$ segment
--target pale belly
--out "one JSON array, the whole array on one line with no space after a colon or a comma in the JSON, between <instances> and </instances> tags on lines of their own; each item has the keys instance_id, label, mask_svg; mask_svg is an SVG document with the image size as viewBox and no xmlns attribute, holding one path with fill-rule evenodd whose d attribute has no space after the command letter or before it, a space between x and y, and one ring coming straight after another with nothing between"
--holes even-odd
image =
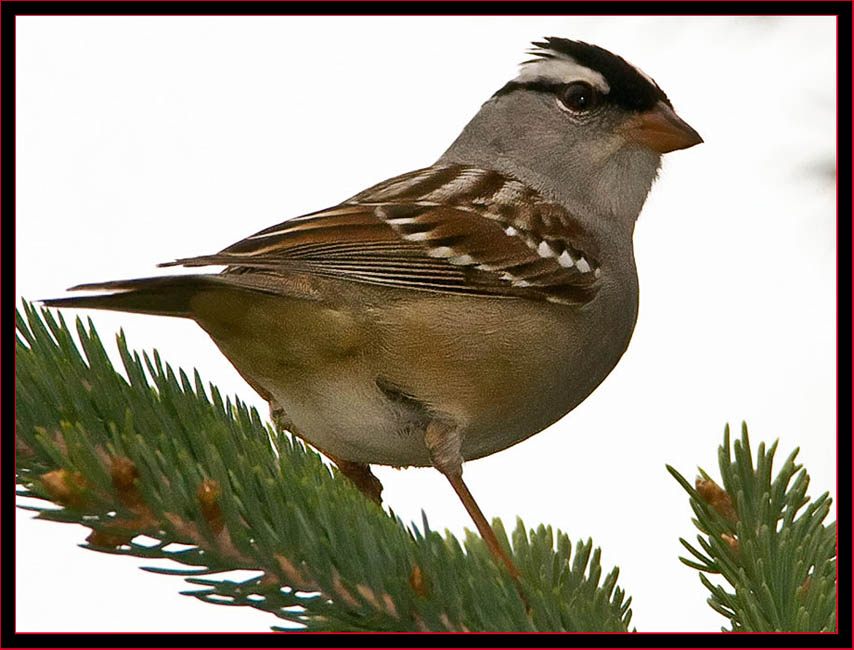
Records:
<instances>
[{"instance_id":1,"label":"pale belly","mask_svg":"<svg viewBox=\"0 0 854 650\"><path fill-rule=\"evenodd\" d=\"M401 466L431 465L423 439L425 424L434 416L456 423L462 438L462 455L467 460L495 453L540 431L574 408L606 377L626 348L634 323L634 307L629 318L603 318L603 312L626 313L618 304L593 303L582 308L533 303L521 311L516 300L435 297L425 293L423 299L398 301L375 308L348 305L328 308L313 303L297 304L278 298L278 317L269 304L244 306L241 316L226 326L197 319L239 371L276 401L293 431L327 454L350 461ZM270 321L265 329L257 326L264 320Z\"/></svg>"}]
</instances>

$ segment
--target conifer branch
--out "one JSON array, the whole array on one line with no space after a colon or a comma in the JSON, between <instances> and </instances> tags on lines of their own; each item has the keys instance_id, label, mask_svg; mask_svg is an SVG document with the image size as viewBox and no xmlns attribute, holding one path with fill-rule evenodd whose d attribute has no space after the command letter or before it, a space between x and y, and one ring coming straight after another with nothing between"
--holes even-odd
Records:
<instances>
[{"instance_id":1,"label":"conifer branch","mask_svg":"<svg viewBox=\"0 0 854 650\"><path fill-rule=\"evenodd\" d=\"M810 504L806 494L809 478L805 469L795 463L797 449L788 456L776 476L772 478L772 465L778 442L766 449L764 442L758 446L755 467L747 427L743 423L741 439L731 445L728 425L718 455L723 488L702 470L693 487L671 466L666 467L688 493L696 517L693 521L701 533L697 538L700 549L683 540L679 540L694 559L680 558L684 564L700 571L700 580L711 593L709 605L728 619L731 627L723 631L752 632L836 632L836 523L822 524L830 511L831 499L826 492ZM712 582L708 574L719 574L734 591Z\"/></svg>"},{"instance_id":2,"label":"conifer branch","mask_svg":"<svg viewBox=\"0 0 854 650\"><path fill-rule=\"evenodd\" d=\"M572 546L567 535L542 525L528 532L519 520L510 543L499 519L492 522L500 542L514 559L531 609L527 613L508 573L496 565L480 537L468 532L464 543L430 529L425 515L421 527L409 526L375 506L303 444L261 422L257 412L238 400L224 399L212 384L208 396L199 374L176 373L155 354L129 353L122 333L117 339L126 378L115 372L92 325L75 322L82 356L64 320L24 303L24 314L16 312L16 453L19 494L59 504L59 509L26 506L44 519L82 524L92 529L85 546L98 551L150 559L172 559L185 568L147 570L183 576L195 588L184 592L209 603L251 606L310 631L628 631L631 601L617 585L617 568L601 580L600 551L589 540ZM237 569L254 571L253 577L236 581L220 574Z\"/></svg>"},{"instance_id":3,"label":"conifer branch","mask_svg":"<svg viewBox=\"0 0 854 650\"><path fill-rule=\"evenodd\" d=\"M209 603L250 606L311 631L627 631L631 619L630 600L617 585L617 568L601 580L600 553L589 540L572 547L567 536L542 525L528 532L519 520L510 543L499 519L493 521L497 536L518 567L531 610L526 613L510 578L493 560L481 539L468 531L464 542L431 531L425 515L420 529L380 510L300 442L275 431L240 401L223 400L213 384L208 398L199 374L174 373L158 356L131 354L121 333L117 341L127 380L113 369L90 321L88 331L78 319L76 329L85 360L63 320L25 304L17 319L16 372L16 451L19 494L61 504L60 510L22 505L47 520L80 523L93 529L85 546L102 552L176 561L184 568L145 568L150 571L184 577L195 588L182 592ZM759 445L755 466L745 425L740 439L730 445L728 427L719 454L722 488L703 471L693 487L672 466L668 469L690 495L699 548L680 540L692 558L680 558L711 592L710 606L729 619L731 631L835 631L836 621L836 526L823 524L832 503L827 493L809 504L807 474L791 454L773 480L771 469L777 445ZM251 577L233 581L226 573L239 568L254 572ZM708 574L719 574L734 591L713 583Z\"/></svg>"}]
</instances>

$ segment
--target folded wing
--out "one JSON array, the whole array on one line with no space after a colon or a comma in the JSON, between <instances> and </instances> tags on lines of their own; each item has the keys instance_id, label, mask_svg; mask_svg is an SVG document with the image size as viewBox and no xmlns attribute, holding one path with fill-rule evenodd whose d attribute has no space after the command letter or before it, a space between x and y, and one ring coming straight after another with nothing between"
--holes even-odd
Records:
<instances>
[{"instance_id":1,"label":"folded wing","mask_svg":"<svg viewBox=\"0 0 854 650\"><path fill-rule=\"evenodd\" d=\"M595 247L578 223L560 206L544 199L523 184L493 171L457 165L422 169L381 183L330 209L292 219L245 238L217 254L183 259L170 263L191 266L227 264L226 273L285 273L297 271L393 287L447 293L518 297L570 304L586 303L595 294L599 272Z\"/></svg>"}]
</instances>

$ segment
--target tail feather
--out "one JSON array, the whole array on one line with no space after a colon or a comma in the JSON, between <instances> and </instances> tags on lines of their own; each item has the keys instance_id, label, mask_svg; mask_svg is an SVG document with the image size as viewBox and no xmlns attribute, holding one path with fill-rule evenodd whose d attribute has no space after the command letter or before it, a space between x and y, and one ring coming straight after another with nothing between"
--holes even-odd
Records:
<instances>
[{"instance_id":1,"label":"tail feather","mask_svg":"<svg viewBox=\"0 0 854 650\"><path fill-rule=\"evenodd\" d=\"M104 294L48 299L40 301L46 306L59 307L103 309L188 318L192 316L190 308L190 300L202 290L222 285L222 279L214 275L178 275L174 276L155 277L77 285L68 290L74 291L81 290L91 291L98 290L111 292Z\"/></svg>"}]
</instances>

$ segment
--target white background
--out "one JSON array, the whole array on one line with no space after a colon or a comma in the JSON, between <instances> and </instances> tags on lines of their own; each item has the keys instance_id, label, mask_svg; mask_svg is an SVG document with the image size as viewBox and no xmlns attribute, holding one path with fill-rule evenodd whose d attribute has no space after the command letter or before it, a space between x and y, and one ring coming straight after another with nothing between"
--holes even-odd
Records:
<instances>
[{"instance_id":1,"label":"white background","mask_svg":"<svg viewBox=\"0 0 854 650\"><path fill-rule=\"evenodd\" d=\"M214 251L282 219L335 204L376 181L432 163L491 94L515 75L529 42L550 34L587 40L622 55L656 78L683 117L703 135L705 145L667 155L634 236L642 292L639 319L628 353L600 388L562 421L524 443L465 467L466 479L488 517L500 516L511 529L518 514L531 527L545 522L603 546L603 565L621 567L620 584L634 597L632 622L641 631L716 631L726 622L709 608L697 574L679 563L679 536L694 538L687 496L663 468L668 462L692 479L698 464L716 476L716 451L726 422L748 421L754 442L781 439L781 457L797 446L812 477L810 495L835 490L835 22L833 18L423 18L226 17L106 18L27 17L17 19L17 296L32 299L61 296L73 284L156 274L155 263ZM87 533L82 527L41 522L17 513L17 630L22 631L262 631L279 621L261 612L207 605L177 594L188 586L179 579L143 573L137 559L106 556L77 548ZM132 348L158 350L171 364L189 369L266 411L266 407L192 321L88 311L111 350L113 333L123 326ZM423 507L435 529L472 527L445 479L431 469L378 469L387 504L406 520L418 521Z\"/></svg>"}]
</instances>

